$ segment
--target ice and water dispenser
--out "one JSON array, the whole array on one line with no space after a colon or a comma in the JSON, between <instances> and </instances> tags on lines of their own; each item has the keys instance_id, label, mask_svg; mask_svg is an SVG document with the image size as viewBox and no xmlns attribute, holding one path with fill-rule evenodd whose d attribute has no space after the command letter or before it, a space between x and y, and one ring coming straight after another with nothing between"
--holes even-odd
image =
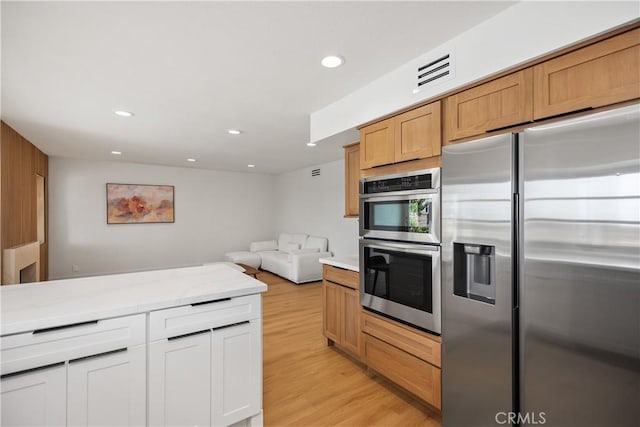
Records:
<instances>
[{"instance_id":1,"label":"ice and water dispenser","mask_svg":"<svg viewBox=\"0 0 640 427\"><path fill-rule=\"evenodd\" d=\"M495 304L495 287L496 283L495 264L495 247L491 246L465 243L454 243L454 294L458 296L476 300L491 304Z\"/></svg>"}]
</instances>

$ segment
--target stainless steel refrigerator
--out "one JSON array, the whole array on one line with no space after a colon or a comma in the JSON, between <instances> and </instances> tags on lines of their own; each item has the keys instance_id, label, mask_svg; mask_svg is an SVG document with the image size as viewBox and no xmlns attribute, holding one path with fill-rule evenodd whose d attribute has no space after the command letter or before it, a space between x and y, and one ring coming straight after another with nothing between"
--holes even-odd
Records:
<instances>
[{"instance_id":1,"label":"stainless steel refrigerator","mask_svg":"<svg viewBox=\"0 0 640 427\"><path fill-rule=\"evenodd\" d=\"M442 173L442 346L443 427L495 426L512 424L558 426L640 426L640 107L636 105L534 127L517 134L507 134L444 147Z\"/></svg>"}]
</instances>

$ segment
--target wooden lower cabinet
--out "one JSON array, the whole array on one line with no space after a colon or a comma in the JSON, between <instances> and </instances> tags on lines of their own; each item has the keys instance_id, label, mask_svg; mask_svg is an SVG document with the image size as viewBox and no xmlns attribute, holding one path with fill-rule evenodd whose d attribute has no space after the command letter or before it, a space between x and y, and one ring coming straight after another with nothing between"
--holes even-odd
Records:
<instances>
[{"instance_id":1,"label":"wooden lower cabinet","mask_svg":"<svg viewBox=\"0 0 640 427\"><path fill-rule=\"evenodd\" d=\"M364 310L361 314L362 324L362 359L371 369L397 384L432 406L440 410L441 406L441 338L372 313Z\"/></svg>"},{"instance_id":2,"label":"wooden lower cabinet","mask_svg":"<svg viewBox=\"0 0 640 427\"><path fill-rule=\"evenodd\" d=\"M354 355L359 357L361 354L361 342L360 319L359 315L360 311L359 291L354 289L347 288L343 288L342 293L342 306L341 310L342 314L341 333L341 344L345 349L349 351Z\"/></svg>"},{"instance_id":3,"label":"wooden lower cabinet","mask_svg":"<svg viewBox=\"0 0 640 427\"><path fill-rule=\"evenodd\" d=\"M363 334L364 348L364 361L371 368L436 408L441 409L441 370L436 367L413 355L367 334Z\"/></svg>"},{"instance_id":4,"label":"wooden lower cabinet","mask_svg":"<svg viewBox=\"0 0 640 427\"><path fill-rule=\"evenodd\" d=\"M329 346L335 344L359 359L361 355L361 332L359 290L358 273L356 272L325 265L323 269L323 332L328 341Z\"/></svg>"},{"instance_id":5,"label":"wooden lower cabinet","mask_svg":"<svg viewBox=\"0 0 640 427\"><path fill-rule=\"evenodd\" d=\"M324 335L326 338L334 343L340 341L341 306L341 301L342 287L326 280L323 280L323 323Z\"/></svg>"}]
</instances>

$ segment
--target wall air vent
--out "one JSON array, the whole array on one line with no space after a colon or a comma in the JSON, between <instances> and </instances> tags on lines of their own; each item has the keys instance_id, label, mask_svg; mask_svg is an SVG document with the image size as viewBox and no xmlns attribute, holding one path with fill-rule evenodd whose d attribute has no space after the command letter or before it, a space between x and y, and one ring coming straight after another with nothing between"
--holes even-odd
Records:
<instances>
[{"instance_id":1,"label":"wall air vent","mask_svg":"<svg viewBox=\"0 0 640 427\"><path fill-rule=\"evenodd\" d=\"M318 169L313 169L311 172L311 176L313 177L320 176L320 168L316 168Z\"/></svg>"},{"instance_id":2,"label":"wall air vent","mask_svg":"<svg viewBox=\"0 0 640 427\"><path fill-rule=\"evenodd\" d=\"M417 83L416 90L420 90L452 78L454 74L454 65L453 56L450 52L425 61L424 65L420 66L417 71Z\"/></svg>"}]
</instances>

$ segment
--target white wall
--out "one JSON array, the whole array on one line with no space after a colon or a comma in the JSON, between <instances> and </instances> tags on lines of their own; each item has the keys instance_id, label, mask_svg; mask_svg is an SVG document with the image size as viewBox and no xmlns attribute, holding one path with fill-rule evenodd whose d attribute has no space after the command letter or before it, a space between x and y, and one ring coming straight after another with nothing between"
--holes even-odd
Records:
<instances>
[{"instance_id":1,"label":"white wall","mask_svg":"<svg viewBox=\"0 0 640 427\"><path fill-rule=\"evenodd\" d=\"M277 176L276 181L277 228L279 232L297 232L310 234L328 238L329 242L329 250L336 255L354 255L358 253L358 220L354 218L344 218L344 195L345 185L344 160L336 161L302 169ZM317 177L311 177L311 169L321 168L321 175Z\"/></svg>"},{"instance_id":2,"label":"white wall","mask_svg":"<svg viewBox=\"0 0 640 427\"><path fill-rule=\"evenodd\" d=\"M50 279L189 265L209 261L222 260L224 253L233 250L246 250L251 241L274 238L276 231L275 222L274 185L275 177L261 174L238 173L112 162L101 162L55 157L49 157L49 229ZM106 186L108 182L143 184L167 184L175 186L175 224L140 224L106 225ZM71 271L72 263L81 268L76 274Z\"/></svg>"},{"instance_id":3,"label":"white wall","mask_svg":"<svg viewBox=\"0 0 640 427\"><path fill-rule=\"evenodd\" d=\"M638 2L592 1L584 2L527 1L518 3L457 37L415 59L328 106L310 115L310 141L318 141L441 94L541 56L629 22L640 17L640 6ZM415 94L411 92L416 86L416 70L427 59L437 58L441 52L451 52L456 56L455 77Z\"/></svg>"}]
</instances>

